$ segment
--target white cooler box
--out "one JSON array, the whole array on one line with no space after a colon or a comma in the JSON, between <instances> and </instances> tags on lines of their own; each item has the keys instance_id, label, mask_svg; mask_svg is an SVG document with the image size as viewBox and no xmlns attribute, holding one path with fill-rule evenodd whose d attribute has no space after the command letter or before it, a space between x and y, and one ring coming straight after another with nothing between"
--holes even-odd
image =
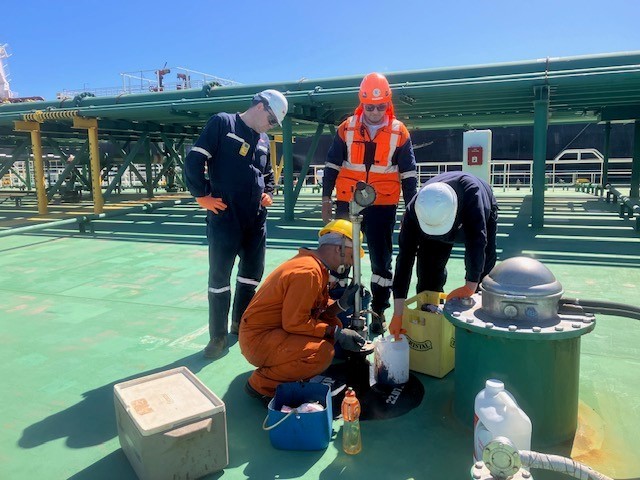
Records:
<instances>
[{"instance_id":1,"label":"white cooler box","mask_svg":"<svg viewBox=\"0 0 640 480\"><path fill-rule=\"evenodd\" d=\"M180 367L114 385L114 399L120 444L140 480L191 480L220 470L228 466L228 454L225 404L185 367Z\"/></svg>"}]
</instances>

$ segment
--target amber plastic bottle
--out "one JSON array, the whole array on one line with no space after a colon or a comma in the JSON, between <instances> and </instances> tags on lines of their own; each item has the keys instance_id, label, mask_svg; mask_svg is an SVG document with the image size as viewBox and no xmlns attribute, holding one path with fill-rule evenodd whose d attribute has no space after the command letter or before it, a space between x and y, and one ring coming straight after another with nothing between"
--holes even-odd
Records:
<instances>
[{"instance_id":1,"label":"amber plastic bottle","mask_svg":"<svg viewBox=\"0 0 640 480\"><path fill-rule=\"evenodd\" d=\"M355 394L353 388L349 387L346 392L341 408L341 412L344 420L343 431L343 449L345 453L352 455L358 454L362 449L359 419L361 410L360 403Z\"/></svg>"}]
</instances>

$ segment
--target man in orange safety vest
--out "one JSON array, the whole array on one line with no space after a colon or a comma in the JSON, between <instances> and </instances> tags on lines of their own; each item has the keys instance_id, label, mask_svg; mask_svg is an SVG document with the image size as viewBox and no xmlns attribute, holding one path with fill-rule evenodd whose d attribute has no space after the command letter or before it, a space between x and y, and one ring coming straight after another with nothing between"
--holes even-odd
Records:
<instances>
[{"instance_id":1,"label":"man in orange safety vest","mask_svg":"<svg viewBox=\"0 0 640 480\"><path fill-rule=\"evenodd\" d=\"M372 299L371 307L375 314L369 330L376 335L384 330L384 310L389 307L392 282L392 236L396 221L396 212L401 190L406 204L413 198L417 191L417 179L415 158L409 133L404 124L395 117L391 89L386 78L378 73L369 73L361 82L359 93L360 102L354 113L340 125L329 152L324 171L322 210L323 222L328 222L333 214L332 192L336 189L336 218L349 218L349 206L357 181L364 181L372 186L376 193L375 203L363 210L362 229L366 237L372 269L371 284Z\"/></svg>"}]
</instances>

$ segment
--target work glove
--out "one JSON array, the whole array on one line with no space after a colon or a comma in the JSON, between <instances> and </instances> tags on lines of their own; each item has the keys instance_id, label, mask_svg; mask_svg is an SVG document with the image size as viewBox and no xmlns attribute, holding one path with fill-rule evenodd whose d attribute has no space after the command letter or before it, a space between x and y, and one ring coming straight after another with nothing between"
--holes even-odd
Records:
<instances>
[{"instance_id":1,"label":"work glove","mask_svg":"<svg viewBox=\"0 0 640 480\"><path fill-rule=\"evenodd\" d=\"M325 224L329 223L331 221L333 214L333 202L328 198L323 198L322 201L322 219Z\"/></svg>"},{"instance_id":2,"label":"work glove","mask_svg":"<svg viewBox=\"0 0 640 480\"><path fill-rule=\"evenodd\" d=\"M402 328L402 314L394 314L388 329L390 334L393 335L395 340L400 341L400 334L406 334L406 330Z\"/></svg>"},{"instance_id":3,"label":"work glove","mask_svg":"<svg viewBox=\"0 0 640 480\"><path fill-rule=\"evenodd\" d=\"M204 196L202 197L196 197L197 203L203 208L212 211L215 215L222 211L226 210L227 206L220 197L219 198L208 196Z\"/></svg>"},{"instance_id":4,"label":"work glove","mask_svg":"<svg viewBox=\"0 0 640 480\"><path fill-rule=\"evenodd\" d=\"M457 298L459 299L468 298L472 296L475 292L471 290L468 286L465 285L456 289L452 291L447 295L446 300L447 301Z\"/></svg>"},{"instance_id":5,"label":"work glove","mask_svg":"<svg viewBox=\"0 0 640 480\"><path fill-rule=\"evenodd\" d=\"M355 296L360 288L360 284L353 284L353 283L345 288L344 292L340 298L337 302L339 307L343 312L348 310L354 307L355 301Z\"/></svg>"},{"instance_id":6,"label":"work glove","mask_svg":"<svg viewBox=\"0 0 640 480\"><path fill-rule=\"evenodd\" d=\"M360 351L367 341L363 338L360 334L354 330L348 329L342 329L336 326L335 339L344 350L356 352Z\"/></svg>"},{"instance_id":7,"label":"work glove","mask_svg":"<svg viewBox=\"0 0 640 480\"><path fill-rule=\"evenodd\" d=\"M262 193L261 201L261 205L264 207L268 207L272 205L273 201L271 197L266 193Z\"/></svg>"}]
</instances>

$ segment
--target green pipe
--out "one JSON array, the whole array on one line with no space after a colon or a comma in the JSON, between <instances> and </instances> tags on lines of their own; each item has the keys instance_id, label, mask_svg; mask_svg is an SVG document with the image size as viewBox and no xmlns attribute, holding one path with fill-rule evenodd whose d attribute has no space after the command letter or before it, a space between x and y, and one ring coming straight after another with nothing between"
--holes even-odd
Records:
<instances>
[{"instance_id":1,"label":"green pipe","mask_svg":"<svg viewBox=\"0 0 640 480\"><path fill-rule=\"evenodd\" d=\"M70 218L72 219L67 219L49 222L33 225L23 227L11 228L4 230L0 230L0 237L4 237L16 234L29 233L57 227L74 223L78 223L78 218Z\"/></svg>"},{"instance_id":2,"label":"green pipe","mask_svg":"<svg viewBox=\"0 0 640 480\"><path fill-rule=\"evenodd\" d=\"M593 70L604 72L622 68L633 69L638 65L610 65L619 57L615 56L603 56L599 62L591 63L588 58L572 65L570 61L561 62L559 69L550 68L556 65L557 61L551 61L547 71L544 62L499 65L462 68L456 68L395 73L388 76L395 89L405 90L413 88L421 88L430 83L451 84L465 84L483 82L514 81L525 79L532 81L545 78L549 81L557 76L579 76L582 82L585 78L585 74ZM331 79L323 79L284 84L264 85L254 85L239 87L222 87L211 90L208 95L197 89L145 94L126 95L119 97L85 97L74 104L62 102L40 102L29 105L30 110L52 108L71 108L115 105L121 106L140 103L159 102L181 102L206 98L214 100L231 97L252 96L258 89L270 86L282 88L293 98L298 94L305 95L322 95L328 90L340 88L356 91L362 76ZM24 111L24 106L14 105L9 108L0 107L0 112ZM638 55L621 57L626 61L638 59ZM324 85L316 94L312 93L318 84ZM517 68L518 64L526 66L523 70ZM452 74L458 75L451 79Z\"/></svg>"},{"instance_id":3,"label":"green pipe","mask_svg":"<svg viewBox=\"0 0 640 480\"><path fill-rule=\"evenodd\" d=\"M601 184L604 186L608 184L608 174L610 151L610 145L611 123L606 121L604 134L603 157L603 171L602 175Z\"/></svg>"},{"instance_id":4,"label":"green pipe","mask_svg":"<svg viewBox=\"0 0 640 480\"><path fill-rule=\"evenodd\" d=\"M551 72L560 70L594 68L605 67L613 65L620 66L640 64L640 51L612 54L604 54L545 59L495 64L475 65L463 67L453 67L423 70L406 71L386 74L386 77L393 83L399 76L403 79L428 74L435 76L441 75L445 78L451 78L452 73L467 77L485 75L493 72L497 73L504 72L527 73L547 70Z\"/></svg>"},{"instance_id":5,"label":"green pipe","mask_svg":"<svg viewBox=\"0 0 640 480\"><path fill-rule=\"evenodd\" d=\"M305 161L300 173L299 179L294 191L293 196L293 200L294 204L296 204L305 179L314 156L321 137L324 128L324 124L320 123L317 128L316 132L311 145L305 157Z\"/></svg>"},{"instance_id":6,"label":"green pipe","mask_svg":"<svg viewBox=\"0 0 640 480\"><path fill-rule=\"evenodd\" d=\"M583 70L605 68L630 68L640 63L640 52L630 52L621 54L611 54L561 58L509 63L433 69L392 73L386 74L392 84L421 81L427 77L432 81L443 80L451 81L453 76L459 78L498 76L530 75L543 74L549 76L572 70ZM357 76L337 77L296 82L224 87L209 89L189 89L177 91L153 92L142 94L127 94L115 97L86 97L77 99L40 102L29 105L30 109L69 108L109 105L115 103L125 105L156 100L167 101L208 97L212 98L229 95L251 95L264 88L273 88L291 92L313 90L319 83L328 88L357 87L363 75ZM0 112L24 111L24 104L11 104L0 107Z\"/></svg>"},{"instance_id":7,"label":"green pipe","mask_svg":"<svg viewBox=\"0 0 640 480\"><path fill-rule=\"evenodd\" d=\"M293 158L292 135L291 117L286 116L282 123L283 138L282 142L283 150L284 172L284 191L283 193L285 201L284 217L285 221L294 221L294 210L295 200L293 197Z\"/></svg>"},{"instance_id":8,"label":"green pipe","mask_svg":"<svg viewBox=\"0 0 640 480\"><path fill-rule=\"evenodd\" d=\"M31 158L29 153L29 149L27 149L27 153L25 161L24 159L25 164L25 168L26 186L27 190L31 190L32 189L31 176Z\"/></svg>"},{"instance_id":9,"label":"green pipe","mask_svg":"<svg viewBox=\"0 0 640 480\"><path fill-rule=\"evenodd\" d=\"M143 154L145 161L145 180L146 180L144 184L146 188L148 198L152 198L154 196L153 183L152 157L150 141L148 137L144 140L144 147Z\"/></svg>"},{"instance_id":10,"label":"green pipe","mask_svg":"<svg viewBox=\"0 0 640 480\"><path fill-rule=\"evenodd\" d=\"M118 104L106 105L102 107L87 106L79 109L80 114L93 117L142 119L146 114L150 119L156 119L159 115L184 112L213 114L215 110L238 110L248 106L250 97L227 97L194 99L190 101L176 102L167 102L161 101L144 104L130 104L125 106ZM312 92L295 92L287 94L292 103L299 99L309 100L313 102L331 102L334 108L341 104L353 108L355 103L357 87L353 86L343 89L323 89ZM469 104L469 95L473 94L472 98L479 98L483 96L483 91L499 93L501 97L509 96L504 84L499 82L492 82L488 84L470 84L458 83L451 101L461 106ZM426 88L427 98L427 105L429 95L437 96L440 104L444 95L451 91L452 85L430 85L423 83L416 83L402 87L402 90L411 93L415 90L420 91L422 99ZM16 114L0 119L0 123L6 123L14 118ZM520 82L519 87L533 85L534 80L528 80L525 85ZM608 80L601 75L598 79L599 82ZM578 99L577 105L584 105L584 100ZM583 85L585 77L577 77ZM572 79L573 84L578 80ZM527 100L524 96L523 102Z\"/></svg>"},{"instance_id":11,"label":"green pipe","mask_svg":"<svg viewBox=\"0 0 640 480\"><path fill-rule=\"evenodd\" d=\"M634 125L634 141L633 156L631 177L630 186L630 197L638 200L640 191L640 120L636 119Z\"/></svg>"},{"instance_id":12,"label":"green pipe","mask_svg":"<svg viewBox=\"0 0 640 480\"><path fill-rule=\"evenodd\" d=\"M534 115L534 135L533 158L533 177L532 208L532 228L540 228L544 226L544 199L545 177L546 157L547 135L547 121L549 101L549 89L546 85L535 88Z\"/></svg>"}]
</instances>

